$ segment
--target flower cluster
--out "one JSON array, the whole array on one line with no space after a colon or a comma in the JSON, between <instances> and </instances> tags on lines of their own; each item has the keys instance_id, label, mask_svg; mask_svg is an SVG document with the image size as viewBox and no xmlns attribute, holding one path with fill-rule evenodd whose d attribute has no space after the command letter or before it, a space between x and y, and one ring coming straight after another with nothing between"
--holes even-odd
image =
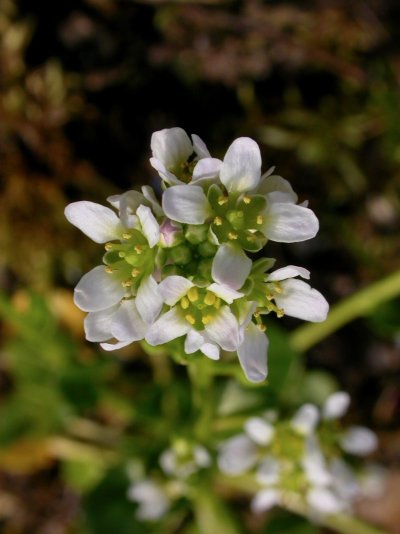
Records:
<instances>
[{"instance_id":1,"label":"flower cluster","mask_svg":"<svg viewBox=\"0 0 400 534\"><path fill-rule=\"evenodd\" d=\"M318 220L305 203L297 204L297 196L288 182L271 170L261 175L261 157L259 147L254 140L245 137L234 140L222 161L211 156L203 141L194 134L190 139L180 127L156 131L151 138L152 157L150 161L161 177L163 193L160 203L151 187L143 186L141 192L131 191L108 198L113 209L86 201L71 203L65 210L67 219L96 242L106 245L102 264L84 275L75 289L75 304L88 313L84 325L87 340L100 343L105 350L113 350L143 339L151 345L162 345L182 336L186 355L200 352L214 360L220 359L220 350L237 352L240 363L248 379L255 382L264 380L267 374L267 356L268 344L263 316L274 312L278 317L287 315L310 321L324 321L328 311L328 304L322 295L305 282L311 275L305 268L291 265L270 272L276 260L270 258L252 259L252 253L259 252L270 240L283 243L300 242L314 237L318 230Z\"/></svg>"},{"instance_id":2,"label":"flower cluster","mask_svg":"<svg viewBox=\"0 0 400 534\"><path fill-rule=\"evenodd\" d=\"M218 464L221 471L232 477L250 473L258 490L251 502L253 512L260 512L293 499L299 499L308 509L310 515L321 514L350 513L353 501L365 493L365 487L359 479L351 466L343 457L345 453L362 456L367 455L377 447L377 436L370 430L364 427L350 427L343 431L337 421L347 410L350 400L346 392L336 392L327 399L321 411L313 404L304 404L290 420L278 420L275 412L267 412L264 417L250 417L245 424L244 433L234 436L221 444L219 449Z\"/></svg>"}]
</instances>

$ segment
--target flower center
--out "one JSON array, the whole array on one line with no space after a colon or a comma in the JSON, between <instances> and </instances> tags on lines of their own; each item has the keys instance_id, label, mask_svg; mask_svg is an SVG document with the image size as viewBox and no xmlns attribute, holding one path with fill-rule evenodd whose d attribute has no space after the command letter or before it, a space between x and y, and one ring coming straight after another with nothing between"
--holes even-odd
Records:
<instances>
[{"instance_id":1,"label":"flower center","mask_svg":"<svg viewBox=\"0 0 400 534\"><path fill-rule=\"evenodd\" d=\"M134 295L142 279L153 271L154 267L154 251L150 248L146 239L142 233L135 229L129 229L122 237L120 243L107 243L105 246L106 252L103 258L105 266L106 272L114 276L119 280L123 287L131 288Z\"/></svg>"},{"instance_id":2,"label":"flower center","mask_svg":"<svg viewBox=\"0 0 400 534\"><path fill-rule=\"evenodd\" d=\"M264 213L266 205L266 201L264 197L259 195L227 193L218 186L214 185L209 188L208 200L213 209L214 217L212 221L212 229L221 243L232 241L237 242L244 249L250 251L258 251L265 245L266 239L262 232L265 219Z\"/></svg>"},{"instance_id":3,"label":"flower center","mask_svg":"<svg viewBox=\"0 0 400 534\"><path fill-rule=\"evenodd\" d=\"M221 300L218 296L204 288L193 286L189 290L184 297L182 297L179 303L179 308L182 316L191 326L197 330L203 330L205 326L215 318L221 305Z\"/></svg>"}]
</instances>

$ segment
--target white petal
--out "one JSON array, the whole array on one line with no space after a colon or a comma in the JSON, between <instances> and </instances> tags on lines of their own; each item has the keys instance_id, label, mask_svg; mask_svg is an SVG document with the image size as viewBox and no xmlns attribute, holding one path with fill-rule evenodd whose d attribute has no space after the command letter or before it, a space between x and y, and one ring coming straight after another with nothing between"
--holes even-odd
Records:
<instances>
[{"instance_id":1,"label":"white petal","mask_svg":"<svg viewBox=\"0 0 400 534\"><path fill-rule=\"evenodd\" d=\"M208 290L212 292L216 295L221 298L226 302L230 304L235 300L243 296L244 294L228 287L224 285L214 283L207 287Z\"/></svg>"},{"instance_id":2,"label":"white petal","mask_svg":"<svg viewBox=\"0 0 400 534\"><path fill-rule=\"evenodd\" d=\"M279 492L274 489L266 488L268 489L263 489L256 493L254 497L251 502L251 509L255 514L261 513L268 510L279 503Z\"/></svg>"},{"instance_id":3,"label":"white petal","mask_svg":"<svg viewBox=\"0 0 400 534\"><path fill-rule=\"evenodd\" d=\"M141 339L143 339L147 329L146 325L142 319L136 307L135 300L131 299L122 302L118 309L114 314L111 328L112 334L116 339L123 342L126 341L132 342Z\"/></svg>"},{"instance_id":4,"label":"white petal","mask_svg":"<svg viewBox=\"0 0 400 534\"><path fill-rule=\"evenodd\" d=\"M257 193L261 194L268 195L268 200L274 202L284 202L297 203L298 197L292 188L291 184L285 179L280 176L276 175L271 175L261 180L261 182L257 189Z\"/></svg>"},{"instance_id":5,"label":"white petal","mask_svg":"<svg viewBox=\"0 0 400 534\"><path fill-rule=\"evenodd\" d=\"M378 440L376 434L371 430L365 427L359 426L353 426L348 429L345 434L341 437L340 442L341 447L347 452L353 454L363 456L371 453L378 447Z\"/></svg>"},{"instance_id":6,"label":"white petal","mask_svg":"<svg viewBox=\"0 0 400 534\"><path fill-rule=\"evenodd\" d=\"M200 159L205 158L210 158L211 156L204 142L198 135L194 134L191 135L193 144L193 148L196 154Z\"/></svg>"},{"instance_id":7,"label":"white petal","mask_svg":"<svg viewBox=\"0 0 400 534\"><path fill-rule=\"evenodd\" d=\"M271 203L268 207L265 213L265 224L263 228L263 232L267 238L273 241L286 243L299 242L307 240L314 237L317 233L319 228L318 220L312 210L304 207L289 203Z\"/></svg>"},{"instance_id":8,"label":"white petal","mask_svg":"<svg viewBox=\"0 0 400 534\"><path fill-rule=\"evenodd\" d=\"M236 290L242 287L248 276L251 270L252 264L251 260L243 251L243 250L233 245L227 244L223 244L218 249L212 264L212 277L214 281Z\"/></svg>"},{"instance_id":9,"label":"white petal","mask_svg":"<svg viewBox=\"0 0 400 534\"><path fill-rule=\"evenodd\" d=\"M348 393L343 391L338 391L329 396L326 400L323 406L322 411L322 415L323 419L327 420L338 419L342 417L347 411L350 403L350 397Z\"/></svg>"},{"instance_id":10,"label":"white petal","mask_svg":"<svg viewBox=\"0 0 400 534\"><path fill-rule=\"evenodd\" d=\"M159 283L158 289L162 297L164 302L170 306L172 306L178 302L187 292L194 284L187 279L181 276L173 275L166 278Z\"/></svg>"},{"instance_id":11,"label":"white petal","mask_svg":"<svg viewBox=\"0 0 400 534\"><path fill-rule=\"evenodd\" d=\"M263 460L257 470L256 476L256 480L261 484L266 485L276 484L279 479L280 469L280 465L278 461L272 456L266 456Z\"/></svg>"},{"instance_id":12,"label":"white petal","mask_svg":"<svg viewBox=\"0 0 400 534\"><path fill-rule=\"evenodd\" d=\"M222 162L218 158L208 158L200 159L196 165L193 170L192 183L196 183L202 180L212 179L216 178L219 174Z\"/></svg>"},{"instance_id":13,"label":"white petal","mask_svg":"<svg viewBox=\"0 0 400 534\"><path fill-rule=\"evenodd\" d=\"M220 174L220 181L224 184L228 191L243 192L254 189L258 185L261 174L261 156L259 148L256 142L248 137L243 137L235 140L229 147L222 164Z\"/></svg>"},{"instance_id":14,"label":"white petal","mask_svg":"<svg viewBox=\"0 0 400 534\"><path fill-rule=\"evenodd\" d=\"M150 163L154 169L158 172L161 177L167 184L172 185L176 185L183 184L183 182L177 178L174 174L167 170L162 162L156 158L150 158Z\"/></svg>"},{"instance_id":15,"label":"white petal","mask_svg":"<svg viewBox=\"0 0 400 534\"><path fill-rule=\"evenodd\" d=\"M142 193L145 198L150 204L153 211L157 216L162 216L163 212L160 204L158 200L152 187L147 185L145 185L141 187Z\"/></svg>"},{"instance_id":16,"label":"white petal","mask_svg":"<svg viewBox=\"0 0 400 534\"><path fill-rule=\"evenodd\" d=\"M94 268L83 276L77 285L74 292L74 301L77 306L84 311L100 311L110 307L118 303L125 294L125 290L120 283L113 275L105 272L105 267L102 265Z\"/></svg>"},{"instance_id":17,"label":"white petal","mask_svg":"<svg viewBox=\"0 0 400 534\"><path fill-rule=\"evenodd\" d=\"M210 206L202 188L200 186L184 185L179 185L168 188L163 194L162 205L166 216L175 221L188 224L202 224L206 220L210 213Z\"/></svg>"},{"instance_id":18,"label":"white petal","mask_svg":"<svg viewBox=\"0 0 400 534\"><path fill-rule=\"evenodd\" d=\"M154 216L149 207L142 205L141 204L138 208L136 213L139 218L142 228L142 232L146 237L151 249L158 243L160 236L160 228L158 223Z\"/></svg>"},{"instance_id":19,"label":"white petal","mask_svg":"<svg viewBox=\"0 0 400 534\"><path fill-rule=\"evenodd\" d=\"M325 514L336 514L340 512L347 507L344 502L339 499L331 490L324 488L319 487L310 489L307 493L306 499L310 507L314 510L320 513Z\"/></svg>"},{"instance_id":20,"label":"white petal","mask_svg":"<svg viewBox=\"0 0 400 534\"><path fill-rule=\"evenodd\" d=\"M234 351L237 349L239 342L239 326L236 319L227 306L222 306L211 322L205 325L205 329L211 340L220 345L222 349L229 351Z\"/></svg>"},{"instance_id":21,"label":"white petal","mask_svg":"<svg viewBox=\"0 0 400 534\"><path fill-rule=\"evenodd\" d=\"M158 318L149 329L145 338L148 343L153 346L163 344L187 334L191 329L191 327L187 321L185 321L177 311L176 308L172 308L172 309Z\"/></svg>"},{"instance_id":22,"label":"white petal","mask_svg":"<svg viewBox=\"0 0 400 534\"><path fill-rule=\"evenodd\" d=\"M303 435L308 435L312 433L316 426L319 420L319 410L315 405L311 404L305 404L300 407L294 415L291 421L291 425L294 430Z\"/></svg>"},{"instance_id":23,"label":"white petal","mask_svg":"<svg viewBox=\"0 0 400 534\"><path fill-rule=\"evenodd\" d=\"M257 460L257 454L258 450L256 445L245 435L241 434L233 437L221 444L218 456L218 466L222 472L231 475L236 475L244 473L253 467Z\"/></svg>"},{"instance_id":24,"label":"white petal","mask_svg":"<svg viewBox=\"0 0 400 534\"><path fill-rule=\"evenodd\" d=\"M152 155L163 163L167 169L172 168L187 161L193 151L192 144L189 137L183 129L175 126L174 128L164 129L153 133L151 139L151 145Z\"/></svg>"},{"instance_id":25,"label":"white petal","mask_svg":"<svg viewBox=\"0 0 400 534\"><path fill-rule=\"evenodd\" d=\"M357 497L361 489L353 471L346 462L339 458L335 458L332 462L331 467L332 479L332 483L336 493L343 499L350 502Z\"/></svg>"},{"instance_id":26,"label":"white petal","mask_svg":"<svg viewBox=\"0 0 400 534\"><path fill-rule=\"evenodd\" d=\"M153 323L158 316L163 305L163 300L158 288L158 284L151 275L149 277L142 281L138 289L136 297L136 305L142 319L149 325Z\"/></svg>"},{"instance_id":27,"label":"white petal","mask_svg":"<svg viewBox=\"0 0 400 534\"><path fill-rule=\"evenodd\" d=\"M298 276L301 276L302 278L309 279L310 277L310 271L304 268L292 265L291 265L278 269L274 271L268 275L267 281L280 281Z\"/></svg>"},{"instance_id":28,"label":"white petal","mask_svg":"<svg viewBox=\"0 0 400 534\"><path fill-rule=\"evenodd\" d=\"M100 343L101 348L106 351L110 351L117 350L126 346L127 346L133 342L130 340L124 340L126 341L122 341L113 343Z\"/></svg>"},{"instance_id":29,"label":"white petal","mask_svg":"<svg viewBox=\"0 0 400 534\"><path fill-rule=\"evenodd\" d=\"M65 215L68 221L97 243L104 243L108 241L114 240L119 238L123 230L119 219L115 213L109 208L93 202L85 201L80 201L68 205L65 209Z\"/></svg>"},{"instance_id":30,"label":"white petal","mask_svg":"<svg viewBox=\"0 0 400 534\"><path fill-rule=\"evenodd\" d=\"M242 343L238 348L237 351L240 364L248 380L252 382L259 382L264 381L268 373L267 360L268 345L269 343L267 336L253 323L249 323L244 333L244 339Z\"/></svg>"},{"instance_id":31,"label":"white petal","mask_svg":"<svg viewBox=\"0 0 400 534\"><path fill-rule=\"evenodd\" d=\"M136 212L139 206L145 202L145 198L142 194L134 190L126 192L119 196L119 209L121 220L125 226L125 227L130 228L137 226L137 221ZM116 197L109 197L108 200L112 199Z\"/></svg>"},{"instance_id":32,"label":"white petal","mask_svg":"<svg viewBox=\"0 0 400 534\"><path fill-rule=\"evenodd\" d=\"M259 445L264 446L268 445L272 440L275 434L275 428L269 423L263 419L259 417L250 417L245 423L245 431L253 441Z\"/></svg>"},{"instance_id":33,"label":"white petal","mask_svg":"<svg viewBox=\"0 0 400 534\"><path fill-rule=\"evenodd\" d=\"M200 333L195 330L190 330L187 335L185 340L184 349L186 354L191 354L195 352L200 349L200 348L204 343L204 338Z\"/></svg>"},{"instance_id":34,"label":"white petal","mask_svg":"<svg viewBox=\"0 0 400 534\"><path fill-rule=\"evenodd\" d=\"M196 464L199 467L209 467L211 464L211 458L209 453L206 448L201 445L196 445L194 448L193 452Z\"/></svg>"},{"instance_id":35,"label":"white petal","mask_svg":"<svg viewBox=\"0 0 400 534\"><path fill-rule=\"evenodd\" d=\"M318 442L314 435L312 434L307 437L305 453L301 462L307 478L310 483L319 487L323 487L328 485L332 482L332 477L327 467L326 462Z\"/></svg>"},{"instance_id":36,"label":"white petal","mask_svg":"<svg viewBox=\"0 0 400 534\"><path fill-rule=\"evenodd\" d=\"M220 357L220 350L218 346L212 343L203 343L199 350L209 358L213 360L218 360Z\"/></svg>"},{"instance_id":37,"label":"white petal","mask_svg":"<svg viewBox=\"0 0 400 534\"><path fill-rule=\"evenodd\" d=\"M290 316L309 321L316 322L320 322L326 319L329 309L329 305L326 300L320 292L312 288L306 283L297 279L289 279L281 282L282 293L276 294L275 301L279 308L283 309L285 314Z\"/></svg>"},{"instance_id":38,"label":"white petal","mask_svg":"<svg viewBox=\"0 0 400 534\"><path fill-rule=\"evenodd\" d=\"M86 339L92 342L100 342L105 341L113 337L111 332L112 316L118 308L118 306L113 306L104 310L96 312L91 312L84 318L84 327Z\"/></svg>"},{"instance_id":39,"label":"white petal","mask_svg":"<svg viewBox=\"0 0 400 534\"><path fill-rule=\"evenodd\" d=\"M162 488L150 480L145 480L137 482L130 487L128 491L128 498L139 503L139 506L136 513L138 519L146 521L156 521L162 518L167 511L170 505L168 498Z\"/></svg>"}]
</instances>

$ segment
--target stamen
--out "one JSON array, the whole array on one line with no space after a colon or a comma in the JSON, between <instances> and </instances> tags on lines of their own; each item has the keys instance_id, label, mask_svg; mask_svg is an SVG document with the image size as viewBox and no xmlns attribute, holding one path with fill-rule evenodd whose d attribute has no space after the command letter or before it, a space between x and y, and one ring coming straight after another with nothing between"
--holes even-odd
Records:
<instances>
[{"instance_id":1,"label":"stamen","mask_svg":"<svg viewBox=\"0 0 400 534\"><path fill-rule=\"evenodd\" d=\"M137 268L135 268L131 271L131 275L134 279L135 278L141 274L141 270Z\"/></svg>"},{"instance_id":2,"label":"stamen","mask_svg":"<svg viewBox=\"0 0 400 534\"><path fill-rule=\"evenodd\" d=\"M206 305L211 306L215 303L216 297L216 295L215 294L211 292L207 292L205 296L204 301Z\"/></svg>"},{"instance_id":3,"label":"stamen","mask_svg":"<svg viewBox=\"0 0 400 534\"><path fill-rule=\"evenodd\" d=\"M214 218L214 224L217 226L221 226L222 224L222 220L221 218L217 216L217 217Z\"/></svg>"},{"instance_id":4,"label":"stamen","mask_svg":"<svg viewBox=\"0 0 400 534\"><path fill-rule=\"evenodd\" d=\"M185 314L185 319L192 325L194 325L196 321L195 322L195 318L191 314L187 314L186 316Z\"/></svg>"},{"instance_id":5,"label":"stamen","mask_svg":"<svg viewBox=\"0 0 400 534\"><path fill-rule=\"evenodd\" d=\"M129 233L123 233L122 235L123 239L128 240L133 236Z\"/></svg>"},{"instance_id":6,"label":"stamen","mask_svg":"<svg viewBox=\"0 0 400 534\"><path fill-rule=\"evenodd\" d=\"M141 255L143 251L141 246L139 245L135 245L134 248L135 252L140 255L140 253Z\"/></svg>"},{"instance_id":7,"label":"stamen","mask_svg":"<svg viewBox=\"0 0 400 534\"><path fill-rule=\"evenodd\" d=\"M188 309L190 305L188 298L184 297L180 300L180 304L183 310Z\"/></svg>"},{"instance_id":8,"label":"stamen","mask_svg":"<svg viewBox=\"0 0 400 534\"><path fill-rule=\"evenodd\" d=\"M190 302L195 302L197 301L199 297L197 287L191 287L188 292L187 295L188 298Z\"/></svg>"},{"instance_id":9,"label":"stamen","mask_svg":"<svg viewBox=\"0 0 400 534\"><path fill-rule=\"evenodd\" d=\"M220 196L218 199L218 204L222 206L223 205L227 203L228 202L228 198L224 196Z\"/></svg>"},{"instance_id":10,"label":"stamen","mask_svg":"<svg viewBox=\"0 0 400 534\"><path fill-rule=\"evenodd\" d=\"M201 320L204 325L206 325L214 318L210 315L206 315L204 316L203 316Z\"/></svg>"},{"instance_id":11,"label":"stamen","mask_svg":"<svg viewBox=\"0 0 400 534\"><path fill-rule=\"evenodd\" d=\"M109 274L113 273L113 269L109 266L107 266L105 267L105 271L108 275Z\"/></svg>"},{"instance_id":12,"label":"stamen","mask_svg":"<svg viewBox=\"0 0 400 534\"><path fill-rule=\"evenodd\" d=\"M246 204L250 204L252 199L250 197L246 196L243 197L243 202Z\"/></svg>"},{"instance_id":13,"label":"stamen","mask_svg":"<svg viewBox=\"0 0 400 534\"><path fill-rule=\"evenodd\" d=\"M122 284L123 287L130 287L132 284L133 283L129 280L125 280L127 281L123 281Z\"/></svg>"},{"instance_id":14,"label":"stamen","mask_svg":"<svg viewBox=\"0 0 400 534\"><path fill-rule=\"evenodd\" d=\"M105 245L105 249L106 251L110 251L112 250L114 245L112 244L114 243L106 243Z\"/></svg>"},{"instance_id":15,"label":"stamen","mask_svg":"<svg viewBox=\"0 0 400 534\"><path fill-rule=\"evenodd\" d=\"M265 332L266 330L266 326L263 324L259 324L257 325L259 329L261 332Z\"/></svg>"},{"instance_id":16,"label":"stamen","mask_svg":"<svg viewBox=\"0 0 400 534\"><path fill-rule=\"evenodd\" d=\"M220 307L221 303L221 299L218 297L217 297L214 303L214 308L216 308L218 310Z\"/></svg>"},{"instance_id":17,"label":"stamen","mask_svg":"<svg viewBox=\"0 0 400 534\"><path fill-rule=\"evenodd\" d=\"M229 232L228 234L228 238L231 240L237 240L238 236L238 234L234 232Z\"/></svg>"},{"instance_id":18,"label":"stamen","mask_svg":"<svg viewBox=\"0 0 400 534\"><path fill-rule=\"evenodd\" d=\"M266 297L268 301L272 301L274 297L272 294L267 293L266 296Z\"/></svg>"},{"instance_id":19,"label":"stamen","mask_svg":"<svg viewBox=\"0 0 400 534\"><path fill-rule=\"evenodd\" d=\"M281 307L281 309L278 308L276 314L278 318L282 318L284 315L284 311Z\"/></svg>"},{"instance_id":20,"label":"stamen","mask_svg":"<svg viewBox=\"0 0 400 534\"><path fill-rule=\"evenodd\" d=\"M264 220L263 216L259 215L258 215L256 219L256 223L259 225L261 225L264 221Z\"/></svg>"}]
</instances>

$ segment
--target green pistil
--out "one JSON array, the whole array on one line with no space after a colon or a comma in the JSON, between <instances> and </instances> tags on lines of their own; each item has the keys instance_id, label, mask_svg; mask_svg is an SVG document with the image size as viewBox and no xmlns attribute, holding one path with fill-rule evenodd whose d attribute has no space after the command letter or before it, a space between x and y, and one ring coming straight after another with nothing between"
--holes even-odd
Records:
<instances>
[{"instance_id":1,"label":"green pistil","mask_svg":"<svg viewBox=\"0 0 400 534\"><path fill-rule=\"evenodd\" d=\"M244 249L250 251L258 251L264 246L267 240L263 234L262 230L265 220L264 213L266 205L266 201L264 197L260 195L229 193L214 184L209 190L208 199L213 211L212 229L220 242L236 242Z\"/></svg>"},{"instance_id":2,"label":"green pistil","mask_svg":"<svg viewBox=\"0 0 400 534\"><path fill-rule=\"evenodd\" d=\"M190 183L192 179L193 171L197 161L193 160L191 161L184 162L176 166L172 166L167 169L184 183Z\"/></svg>"},{"instance_id":3,"label":"green pistil","mask_svg":"<svg viewBox=\"0 0 400 534\"><path fill-rule=\"evenodd\" d=\"M128 288L132 288L132 292L135 293L143 277L151 273L154 267L154 250L150 248L146 239L138 230L132 229L123 234L121 241L118 243L106 243L105 248L106 252L103 258L106 272L118 279L123 287Z\"/></svg>"},{"instance_id":4,"label":"green pistil","mask_svg":"<svg viewBox=\"0 0 400 534\"><path fill-rule=\"evenodd\" d=\"M195 329L199 331L203 330L205 326L211 322L217 314L221 304L221 299L211 292L203 288L192 286L184 297L182 297L177 306L180 311L181 316Z\"/></svg>"}]
</instances>

